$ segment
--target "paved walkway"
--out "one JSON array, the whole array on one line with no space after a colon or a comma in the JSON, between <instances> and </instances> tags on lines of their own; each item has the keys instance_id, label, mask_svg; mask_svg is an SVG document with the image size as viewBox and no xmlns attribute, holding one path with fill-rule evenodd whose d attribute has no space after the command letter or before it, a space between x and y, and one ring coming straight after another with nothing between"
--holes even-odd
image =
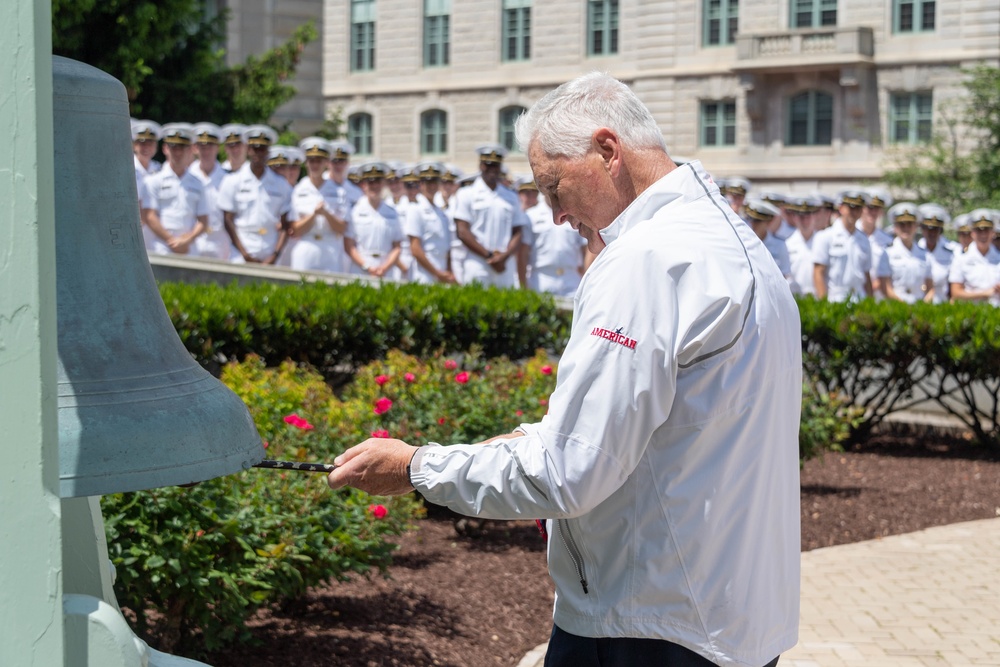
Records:
<instances>
[{"instance_id":1,"label":"paved walkway","mask_svg":"<svg viewBox=\"0 0 1000 667\"><path fill-rule=\"evenodd\" d=\"M1000 665L1000 518L944 526L882 539L810 551L802 554L802 585L800 643L782 656L778 667L954 667ZM518 667L542 667L544 644L525 656Z\"/></svg>"}]
</instances>

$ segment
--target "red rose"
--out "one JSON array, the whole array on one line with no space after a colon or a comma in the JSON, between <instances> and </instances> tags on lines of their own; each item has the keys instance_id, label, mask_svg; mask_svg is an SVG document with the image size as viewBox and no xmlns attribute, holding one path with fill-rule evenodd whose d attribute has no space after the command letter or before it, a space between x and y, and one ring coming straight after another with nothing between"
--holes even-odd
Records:
<instances>
[{"instance_id":1,"label":"red rose","mask_svg":"<svg viewBox=\"0 0 1000 667\"><path fill-rule=\"evenodd\" d=\"M516 416L520 417L523 416L523 412L522 410L518 410L515 412Z\"/></svg>"},{"instance_id":2,"label":"red rose","mask_svg":"<svg viewBox=\"0 0 1000 667\"><path fill-rule=\"evenodd\" d=\"M390 436L388 431L383 429L384 430L378 430L371 432L371 437L376 438L389 438Z\"/></svg>"},{"instance_id":3,"label":"red rose","mask_svg":"<svg viewBox=\"0 0 1000 667\"><path fill-rule=\"evenodd\" d=\"M443 425L447 422L446 421L445 417L440 417L438 420L439 425Z\"/></svg>"},{"instance_id":4,"label":"red rose","mask_svg":"<svg viewBox=\"0 0 1000 667\"><path fill-rule=\"evenodd\" d=\"M390 399L385 397L380 397L375 403L374 412L377 416L385 413L391 408L393 404Z\"/></svg>"},{"instance_id":5,"label":"red rose","mask_svg":"<svg viewBox=\"0 0 1000 667\"><path fill-rule=\"evenodd\" d=\"M451 359L449 359L444 362L444 365L445 369L449 370L453 370L458 367L457 366L457 362Z\"/></svg>"},{"instance_id":6,"label":"red rose","mask_svg":"<svg viewBox=\"0 0 1000 667\"><path fill-rule=\"evenodd\" d=\"M550 365L546 365L546 366L541 367L541 373L545 375L551 375L553 371L552 367Z\"/></svg>"},{"instance_id":7,"label":"red rose","mask_svg":"<svg viewBox=\"0 0 1000 667\"><path fill-rule=\"evenodd\" d=\"M285 416L284 422L302 430L311 430L315 427L307 421L296 414Z\"/></svg>"},{"instance_id":8,"label":"red rose","mask_svg":"<svg viewBox=\"0 0 1000 667\"><path fill-rule=\"evenodd\" d=\"M468 382L469 378L469 373L464 371L459 373L455 376L455 381L460 384L464 384Z\"/></svg>"},{"instance_id":9,"label":"red rose","mask_svg":"<svg viewBox=\"0 0 1000 667\"><path fill-rule=\"evenodd\" d=\"M388 513L387 509L384 505L378 504L371 504L368 509L376 519L382 519L386 517Z\"/></svg>"},{"instance_id":10,"label":"red rose","mask_svg":"<svg viewBox=\"0 0 1000 667\"><path fill-rule=\"evenodd\" d=\"M380 386L384 385L390 380L389 376L385 375L379 375L375 377L375 382Z\"/></svg>"}]
</instances>

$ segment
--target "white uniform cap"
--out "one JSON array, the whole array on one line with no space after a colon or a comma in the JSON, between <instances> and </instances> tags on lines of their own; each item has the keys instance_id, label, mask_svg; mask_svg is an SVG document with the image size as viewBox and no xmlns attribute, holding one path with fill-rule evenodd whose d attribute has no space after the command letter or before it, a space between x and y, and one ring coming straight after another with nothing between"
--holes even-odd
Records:
<instances>
[{"instance_id":1,"label":"white uniform cap","mask_svg":"<svg viewBox=\"0 0 1000 667\"><path fill-rule=\"evenodd\" d=\"M186 123L169 123L162 126L160 136L164 143L169 144L190 146L194 141L195 134L193 125Z\"/></svg>"},{"instance_id":2,"label":"white uniform cap","mask_svg":"<svg viewBox=\"0 0 1000 667\"><path fill-rule=\"evenodd\" d=\"M992 209L984 208L978 208L969 213L969 224L972 229L982 229L988 226L992 229L996 227L996 217Z\"/></svg>"},{"instance_id":3,"label":"white uniform cap","mask_svg":"<svg viewBox=\"0 0 1000 667\"><path fill-rule=\"evenodd\" d=\"M298 147L303 150L306 158L313 157L329 158L332 153L331 147L329 141L321 137L315 136L310 136L300 141Z\"/></svg>"},{"instance_id":4,"label":"white uniform cap","mask_svg":"<svg viewBox=\"0 0 1000 667\"><path fill-rule=\"evenodd\" d=\"M503 160L508 154L507 148L499 144L484 144L475 149L481 163L494 164L502 164Z\"/></svg>"},{"instance_id":5,"label":"white uniform cap","mask_svg":"<svg viewBox=\"0 0 1000 667\"><path fill-rule=\"evenodd\" d=\"M340 160L348 160L355 152L355 147L349 142L345 140L335 140L330 142L331 154L331 159Z\"/></svg>"},{"instance_id":6,"label":"white uniform cap","mask_svg":"<svg viewBox=\"0 0 1000 667\"><path fill-rule=\"evenodd\" d=\"M789 198L787 195L773 191L764 191L758 197L757 199L775 204L786 204Z\"/></svg>"},{"instance_id":7,"label":"white uniform cap","mask_svg":"<svg viewBox=\"0 0 1000 667\"><path fill-rule=\"evenodd\" d=\"M358 177L363 181L388 178L395 173L393 169L388 163L379 161L369 161L358 166Z\"/></svg>"},{"instance_id":8,"label":"white uniform cap","mask_svg":"<svg viewBox=\"0 0 1000 667\"><path fill-rule=\"evenodd\" d=\"M890 225L894 225L898 222L911 222L918 223L922 221L921 207L912 202L901 202L890 207L886 214L886 218Z\"/></svg>"},{"instance_id":9,"label":"white uniform cap","mask_svg":"<svg viewBox=\"0 0 1000 667\"><path fill-rule=\"evenodd\" d=\"M247 128L247 126L239 123L229 123L231 124L226 124L221 127L222 137L223 143L244 143L243 135Z\"/></svg>"},{"instance_id":10,"label":"white uniform cap","mask_svg":"<svg viewBox=\"0 0 1000 667\"><path fill-rule=\"evenodd\" d=\"M161 126L156 122L149 120L130 119L132 141L156 141L160 138Z\"/></svg>"},{"instance_id":11,"label":"white uniform cap","mask_svg":"<svg viewBox=\"0 0 1000 667\"><path fill-rule=\"evenodd\" d=\"M724 178L725 187L724 194L746 195L751 190L751 183L748 179L738 176ZM722 190L722 186L720 184L720 190Z\"/></svg>"},{"instance_id":12,"label":"white uniform cap","mask_svg":"<svg viewBox=\"0 0 1000 667\"><path fill-rule=\"evenodd\" d=\"M292 163L291 147L283 145L274 145L269 147L267 164L272 167L277 166L285 166Z\"/></svg>"},{"instance_id":13,"label":"white uniform cap","mask_svg":"<svg viewBox=\"0 0 1000 667\"><path fill-rule=\"evenodd\" d=\"M444 165L444 171L442 175L442 180L453 182L457 181L464 176L464 172L460 168L452 164L448 163Z\"/></svg>"},{"instance_id":14,"label":"white uniform cap","mask_svg":"<svg viewBox=\"0 0 1000 667\"><path fill-rule=\"evenodd\" d=\"M950 224L952 218L947 211L942 205L935 203L926 203L918 206L918 217L923 225L927 226L943 228Z\"/></svg>"},{"instance_id":15,"label":"white uniform cap","mask_svg":"<svg viewBox=\"0 0 1000 667\"><path fill-rule=\"evenodd\" d=\"M893 197L885 189L879 188L870 188L866 190L867 200L867 205L874 207L890 208L893 205L894 201Z\"/></svg>"},{"instance_id":16,"label":"white uniform cap","mask_svg":"<svg viewBox=\"0 0 1000 667\"><path fill-rule=\"evenodd\" d=\"M278 139L278 135L271 127L264 125L251 125L246 128L242 135L243 142L249 145L261 145L270 146L277 143Z\"/></svg>"},{"instance_id":17,"label":"white uniform cap","mask_svg":"<svg viewBox=\"0 0 1000 667\"><path fill-rule=\"evenodd\" d=\"M850 206L862 206L869 203L868 195L863 190L855 189L850 189L839 192L838 199L838 205L842 204L846 204Z\"/></svg>"},{"instance_id":18,"label":"white uniform cap","mask_svg":"<svg viewBox=\"0 0 1000 667\"><path fill-rule=\"evenodd\" d=\"M533 176L529 175L523 175L521 176L517 176L514 180L514 188L517 192L528 191L533 191L537 192L538 190L537 186L534 181Z\"/></svg>"},{"instance_id":19,"label":"white uniform cap","mask_svg":"<svg viewBox=\"0 0 1000 667\"><path fill-rule=\"evenodd\" d=\"M297 146L292 146L288 148L289 157L293 165L301 165L305 162L306 158L305 152Z\"/></svg>"},{"instance_id":20,"label":"white uniform cap","mask_svg":"<svg viewBox=\"0 0 1000 667\"><path fill-rule=\"evenodd\" d=\"M195 139L195 143L202 144L218 144L222 142L223 135L220 126L207 122L202 122L194 125L193 128Z\"/></svg>"},{"instance_id":21,"label":"white uniform cap","mask_svg":"<svg viewBox=\"0 0 1000 667\"><path fill-rule=\"evenodd\" d=\"M743 210L744 218L749 222L766 222L777 216L781 215L781 211L774 205L760 198L754 197L744 202Z\"/></svg>"},{"instance_id":22,"label":"white uniform cap","mask_svg":"<svg viewBox=\"0 0 1000 667\"><path fill-rule=\"evenodd\" d=\"M413 173L421 180L436 180L442 178L445 172L445 167L442 163L433 161L424 161L414 166Z\"/></svg>"},{"instance_id":23,"label":"white uniform cap","mask_svg":"<svg viewBox=\"0 0 1000 667\"><path fill-rule=\"evenodd\" d=\"M971 230L970 224L971 218L969 213L964 213L956 216L952 219L952 229L956 232L970 232Z\"/></svg>"}]
</instances>

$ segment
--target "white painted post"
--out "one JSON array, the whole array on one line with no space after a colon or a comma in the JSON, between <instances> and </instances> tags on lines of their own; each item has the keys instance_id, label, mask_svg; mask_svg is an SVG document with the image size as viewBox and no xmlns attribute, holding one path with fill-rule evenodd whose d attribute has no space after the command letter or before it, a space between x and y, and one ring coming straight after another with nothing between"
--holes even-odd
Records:
<instances>
[{"instance_id":1,"label":"white painted post","mask_svg":"<svg viewBox=\"0 0 1000 667\"><path fill-rule=\"evenodd\" d=\"M0 473L0 664L22 667L50 667L64 663L62 575L56 398L56 295L53 190L51 27L50 0L5 0L0 3L0 275L0 417L3 459Z\"/></svg>"}]
</instances>

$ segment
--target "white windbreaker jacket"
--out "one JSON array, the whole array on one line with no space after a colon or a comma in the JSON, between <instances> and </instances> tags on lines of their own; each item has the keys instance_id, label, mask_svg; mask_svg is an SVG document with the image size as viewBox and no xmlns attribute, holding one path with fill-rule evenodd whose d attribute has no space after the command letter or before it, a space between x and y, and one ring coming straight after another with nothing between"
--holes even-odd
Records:
<instances>
[{"instance_id":1,"label":"white windbreaker jacket","mask_svg":"<svg viewBox=\"0 0 1000 667\"><path fill-rule=\"evenodd\" d=\"M798 310L783 275L749 227L736 217L698 162L676 168L651 187L601 233L607 245L586 273L576 296L571 337L562 358L548 414L540 423L522 425L523 436L486 444L420 447L411 464L411 482L428 500L481 518L549 518L548 566L556 588L554 622L564 631L588 637L652 637L679 643L720 665L759 667L796 644L799 612L799 497L798 430L801 395L801 342Z\"/></svg>"}]
</instances>

